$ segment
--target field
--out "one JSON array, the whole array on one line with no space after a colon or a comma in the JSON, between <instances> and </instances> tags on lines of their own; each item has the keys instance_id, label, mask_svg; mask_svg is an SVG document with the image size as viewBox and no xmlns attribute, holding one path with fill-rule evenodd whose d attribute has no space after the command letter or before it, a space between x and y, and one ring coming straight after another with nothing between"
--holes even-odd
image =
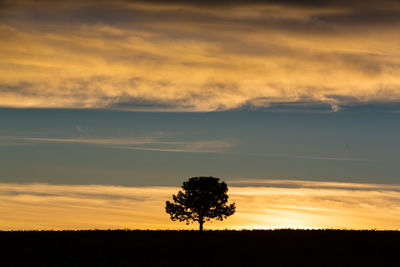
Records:
<instances>
[{"instance_id":1,"label":"field","mask_svg":"<svg viewBox=\"0 0 400 267\"><path fill-rule=\"evenodd\" d=\"M366 231L320 230L221 231L207 231L203 232L189 231L128 231L123 230L105 231L30 231L0 232L2 247L2 266L300 266L398 266L399 260L398 256L400 235L399 231Z\"/></svg>"}]
</instances>

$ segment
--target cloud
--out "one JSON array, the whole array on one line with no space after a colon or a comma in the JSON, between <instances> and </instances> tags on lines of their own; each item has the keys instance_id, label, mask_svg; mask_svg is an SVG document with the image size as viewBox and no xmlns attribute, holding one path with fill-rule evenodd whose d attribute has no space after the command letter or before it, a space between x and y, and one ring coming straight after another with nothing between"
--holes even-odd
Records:
<instances>
[{"instance_id":1,"label":"cloud","mask_svg":"<svg viewBox=\"0 0 400 267\"><path fill-rule=\"evenodd\" d=\"M400 191L400 185L386 184L371 184L340 182L311 181L301 180L284 180L268 179L264 180L260 179L244 179L242 180L234 180L228 181L229 184L235 186L245 186L252 187L256 186L277 187L309 188L330 189L338 189L361 190L379 190Z\"/></svg>"},{"instance_id":2,"label":"cloud","mask_svg":"<svg viewBox=\"0 0 400 267\"><path fill-rule=\"evenodd\" d=\"M339 157L319 156L311 156L305 155L277 154L266 154L269 155L277 157L292 158L302 159L317 160L342 161L376 161L376 160L364 158L357 158L343 157Z\"/></svg>"},{"instance_id":3,"label":"cloud","mask_svg":"<svg viewBox=\"0 0 400 267\"><path fill-rule=\"evenodd\" d=\"M311 181L290 181L268 180L258 183L253 180L244 181L228 181L230 201L235 201L237 205L237 213L225 221L205 224L207 229L278 228L336 228L359 229L399 229L400 201L400 191L398 185L317 182ZM164 209L165 201L178 191L178 187L129 187L106 185L63 185L41 184L21 184L1 183L0 188L0 229L6 230L27 229L114 229L118 228L147 229L196 229L198 225L188 225L170 221Z\"/></svg>"},{"instance_id":4,"label":"cloud","mask_svg":"<svg viewBox=\"0 0 400 267\"><path fill-rule=\"evenodd\" d=\"M23 108L100 108L153 111L211 111L244 108L271 108L280 103L310 103L324 103L337 112L342 106L400 101L400 46L400 6L398 1L385 1L385 5L374 1L237 1L138 1L64 1L20 1L4 1L0 9L0 106Z\"/></svg>"},{"instance_id":5,"label":"cloud","mask_svg":"<svg viewBox=\"0 0 400 267\"><path fill-rule=\"evenodd\" d=\"M215 153L232 154L248 156L259 156L263 155L268 157L285 158L325 161L356 161L376 162L380 160L366 158L349 157L335 156L325 156L319 155L317 156L309 155L274 153L268 153L264 152L260 153L245 152L237 147L239 141L231 140L187 140L162 132L160 132L154 135L124 138L95 138L91 137L79 127L78 133L84 137L30 137L0 136L0 145L25 145L49 143L79 144L94 145L112 149L123 149L145 151L168 152L199 153Z\"/></svg>"},{"instance_id":6,"label":"cloud","mask_svg":"<svg viewBox=\"0 0 400 267\"><path fill-rule=\"evenodd\" d=\"M119 149L127 149L147 151L174 152L199 153L227 153L228 149L234 145L231 141L213 140L176 141L166 139L156 135L154 136L131 138L88 138L90 137L82 138L54 138L32 137L14 137L0 136L0 140L6 144L23 144L32 143L32 144L45 142L50 143L86 144L91 145L99 145L110 148Z\"/></svg>"}]
</instances>

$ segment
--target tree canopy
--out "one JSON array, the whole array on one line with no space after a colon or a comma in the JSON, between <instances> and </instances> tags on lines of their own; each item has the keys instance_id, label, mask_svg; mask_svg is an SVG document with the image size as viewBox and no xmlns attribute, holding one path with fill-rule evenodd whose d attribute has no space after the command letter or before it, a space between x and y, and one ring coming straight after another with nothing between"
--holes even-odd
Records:
<instances>
[{"instance_id":1,"label":"tree canopy","mask_svg":"<svg viewBox=\"0 0 400 267\"><path fill-rule=\"evenodd\" d=\"M235 203L228 205L227 203L228 199L227 190L228 192L227 183L219 181L219 178L209 177L194 177L183 183L182 188L183 190L178 192L178 194L172 196L174 202L166 201L166 211L170 216L171 220L176 221L184 221L188 224L195 221L199 222L199 228L202 232L204 222L212 219L221 220L221 221L234 213L236 208Z\"/></svg>"}]
</instances>

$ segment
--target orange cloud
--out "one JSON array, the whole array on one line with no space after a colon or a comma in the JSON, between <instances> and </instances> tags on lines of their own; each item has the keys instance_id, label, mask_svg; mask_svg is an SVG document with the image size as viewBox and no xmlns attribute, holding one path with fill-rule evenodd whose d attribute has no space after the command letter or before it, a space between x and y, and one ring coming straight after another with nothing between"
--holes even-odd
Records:
<instances>
[{"instance_id":1,"label":"orange cloud","mask_svg":"<svg viewBox=\"0 0 400 267\"><path fill-rule=\"evenodd\" d=\"M27 0L15 1L5 0L0 6L0 107L35 108L102 108L151 111L209 111L242 108L259 108L272 106L276 103L292 103L306 106L323 103L336 112L342 105L400 101L400 7L397 1L385 1L386 5L372 1L351 1L345 6L342 1L331 1L323 5L308 6L298 1L282 4L254 1L232 5L224 1L214 5L206 1L201 5L188 1L175 1L171 4L158 1L65 1ZM210 228L235 228L314 227L399 229L399 186L299 181L231 181L230 197L238 203L238 213L225 222L209 224ZM0 184L0 205L3 212L0 216L0 228L7 229L153 228L183 228L187 226L170 222L163 210L163 204L178 188L168 187L136 188L92 185ZM183 152L224 152L233 144L223 141L168 142L155 139L110 139L26 138L20 142L50 142L81 143L132 149ZM360 158L315 157L283 154L276 156L329 160L369 160Z\"/></svg>"},{"instance_id":2,"label":"orange cloud","mask_svg":"<svg viewBox=\"0 0 400 267\"><path fill-rule=\"evenodd\" d=\"M1 10L3 17L0 22L0 107L114 108L118 109L160 111L208 111L232 109L247 106L252 108L267 107L275 103L323 103L330 106L334 111L339 110L341 105L374 102L400 101L400 38L398 34L400 29L399 6L393 4L390 10L370 7L371 1L360 9L337 5L320 6L309 8L300 5L250 4L219 6L188 4L179 1L173 4L163 4L152 2L117 1L113 3L102 1L70 1L60 4L49 1L18 1L14 4L6 3ZM376 24L370 25L363 19L367 17Z\"/></svg>"},{"instance_id":3,"label":"orange cloud","mask_svg":"<svg viewBox=\"0 0 400 267\"><path fill-rule=\"evenodd\" d=\"M232 182L229 189L230 201L235 201L237 205L237 212L225 221L208 223L206 229L216 229L307 228L385 229L400 229L400 191L398 186L346 183L339 183L304 181L278 181L270 180L270 184L265 180L263 186L255 186L250 180L245 187L236 187ZM99 185L61 185L39 184L4 184L0 185L0 229L5 230L32 229L115 229L119 228L142 229L196 229L198 225L188 225L170 221L164 209L165 201L178 191L178 187L130 187Z\"/></svg>"}]
</instances>

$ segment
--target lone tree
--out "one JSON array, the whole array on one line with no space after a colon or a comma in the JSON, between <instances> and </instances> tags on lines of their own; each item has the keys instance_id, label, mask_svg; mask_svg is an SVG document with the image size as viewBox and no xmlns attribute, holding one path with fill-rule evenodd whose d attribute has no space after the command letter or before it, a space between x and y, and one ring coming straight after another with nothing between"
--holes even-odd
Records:
<instances>
[{"instance_id":1,"label":"lone tree","mask_svg":"<svg viewBox=\"0 0 400 267\"><path fill-rule=\"evenodd\" d=\"M195 221L199 222L199 230L203 232L203 225L205 221L209 221L212 219L220 220L220 221L235 213L235 203L227 205L228 197L227 192L228 190L226 182L219 182L219 178L209 177L194 177L183 183L182 187L183 191L179 191L177 195L173 195L173 203L169 201L166 201L166 211L170 216L171 220L176 221L184 221L188 224Z\"/></svg>"}]
</instances>

